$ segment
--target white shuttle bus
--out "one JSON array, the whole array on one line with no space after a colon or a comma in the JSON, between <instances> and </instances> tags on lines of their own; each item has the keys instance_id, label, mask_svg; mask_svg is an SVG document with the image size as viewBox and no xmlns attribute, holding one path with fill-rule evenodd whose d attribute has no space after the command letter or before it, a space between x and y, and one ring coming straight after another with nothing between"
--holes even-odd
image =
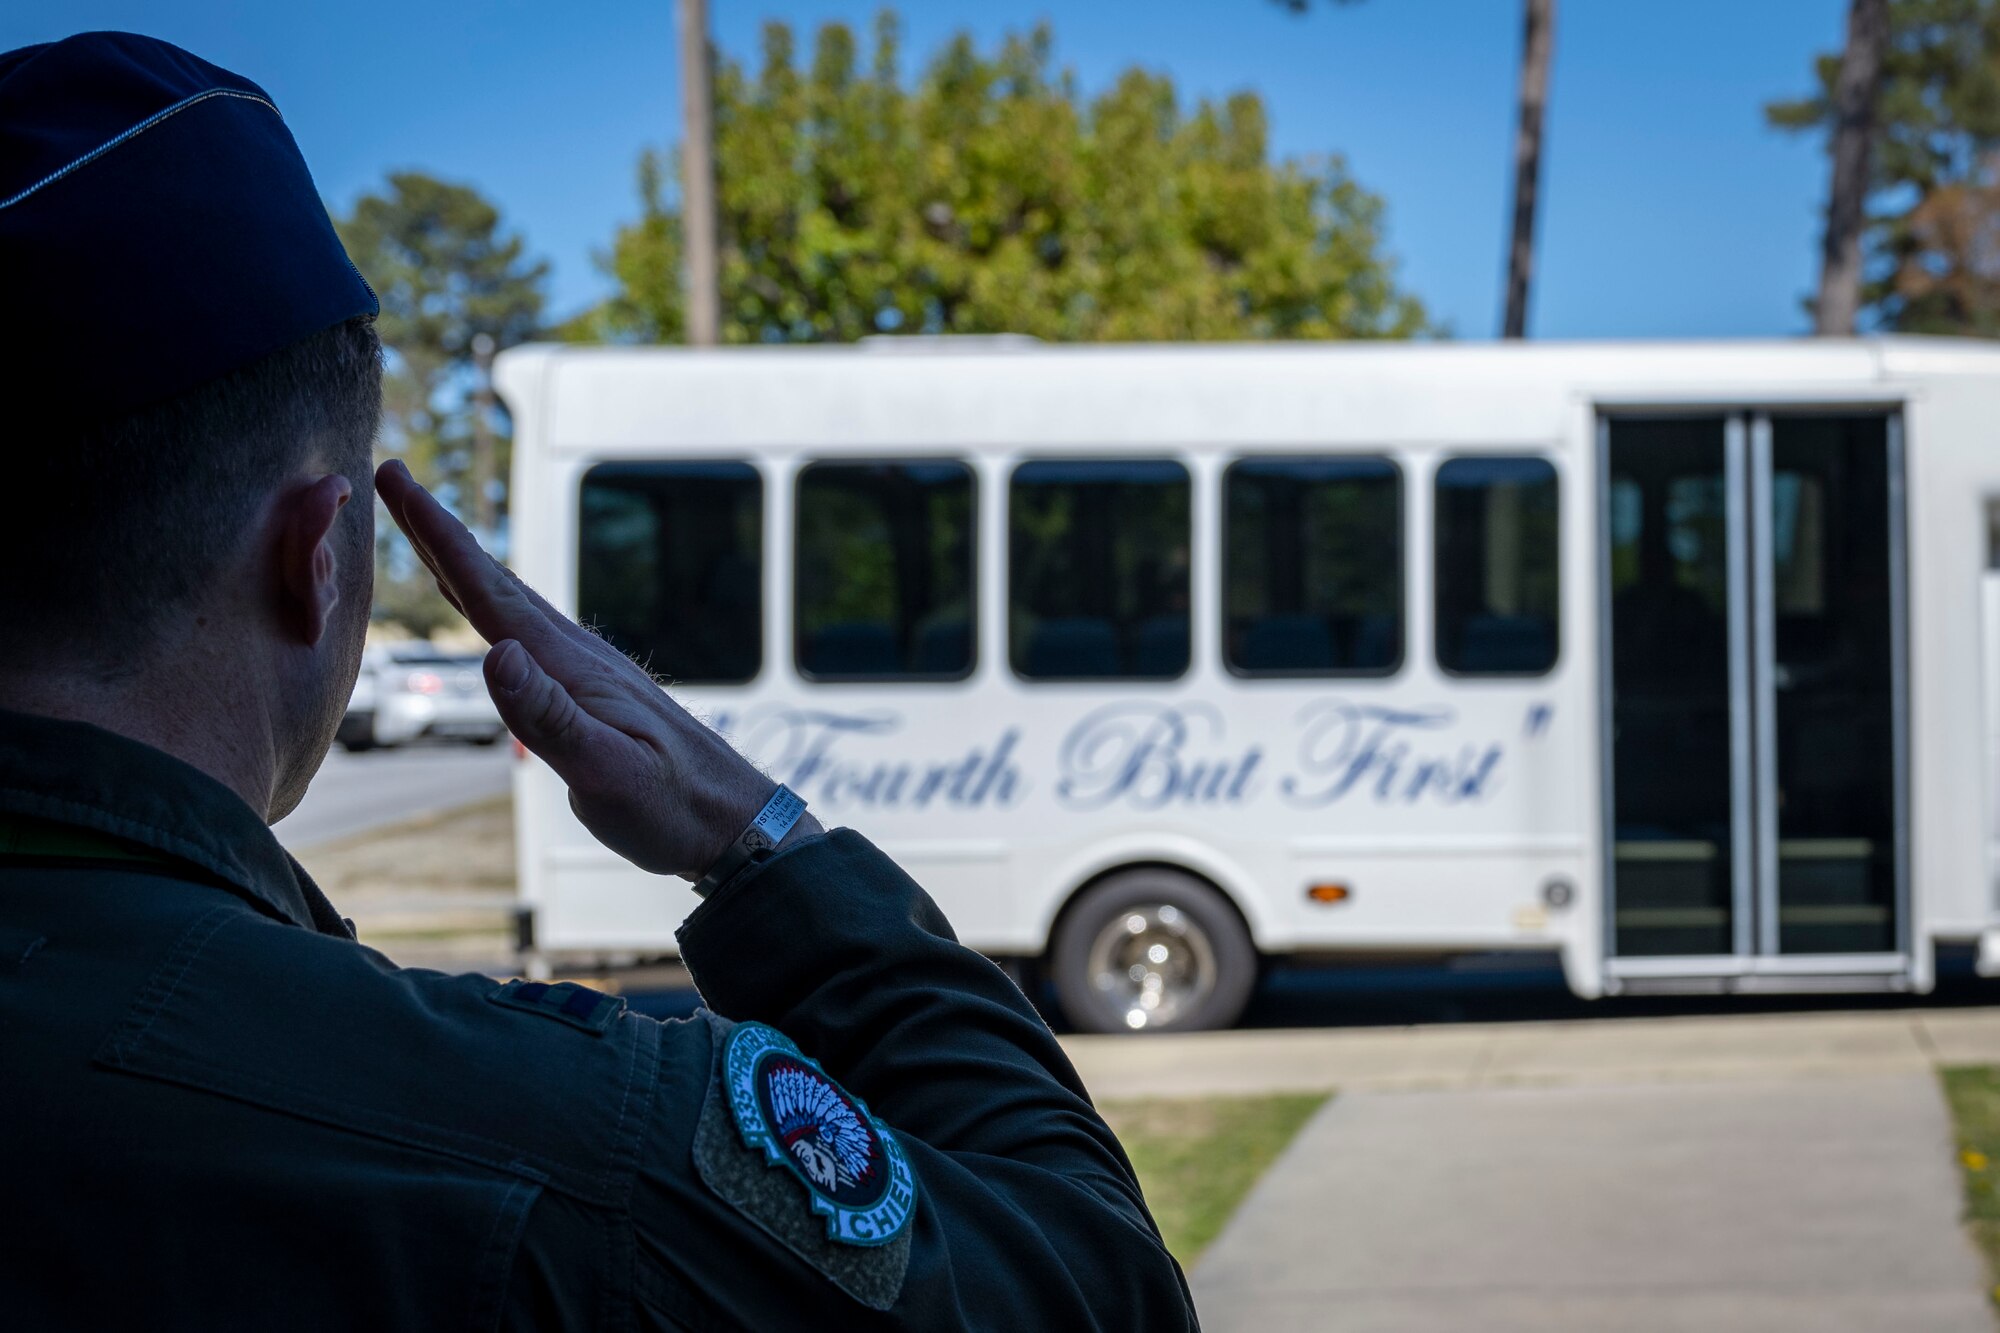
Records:
<instances>
[{"instance_id":1,"label":"white shuttle bus","mask_svg":"<svg viewBox=\"0 0 2000 1333\"><path fill-rule=\"evenodd\" d=\"M1993 859L2000 630L1988 508L2000 495L2000 349L1932 340L1566 345L1043 346L1023 339L902 340L844 348L515 349L498 378L515 420L513 558L525 578L655 671L822 817L866 833L934 894L967 944L1044 967L1070 1020L1088 1030L1191 1029L1233 1022L1266 958L1553 950L1577 992L1930 989L1939 941L1979 942L1983 971L2000 965ZM630 868L584 834L549 770L527 761L516 784L524 944L542 961L669 956L692 892Z\"/></svg>"}]
</instances>

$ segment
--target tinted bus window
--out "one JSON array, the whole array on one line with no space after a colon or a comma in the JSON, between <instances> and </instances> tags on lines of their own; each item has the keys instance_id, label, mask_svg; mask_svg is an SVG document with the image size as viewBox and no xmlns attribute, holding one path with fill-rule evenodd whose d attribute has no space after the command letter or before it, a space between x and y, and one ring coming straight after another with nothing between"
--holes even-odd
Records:
<instances>
[{"instance_id":1,"label":"tinted bus window","mask_svg":"<svg viewBox=\"0 0 2000 1333\"><path fill-rule=\"evenodd\" d=\"M1225 473L1224 655L1229 668L1243 675L1387 674L1401 662L1403 637L1403 535L1401 478L1395 464L1383 459L1268 458L1239 460Z\"/></svg>"},{"instance_id":2,"label":"tinted bus window","mask_svg":"<svg viewBox=\"0 0 2000 1333\"><path fill-rule=\"evenodd\" d=\"M762 661L762 481L752 465L731 462L599 464L586 474L581 488L577 603L579 618L648 668L675 683L742 683L756 676Z\"/></svg>"},{"instance_id":3,"label":"tinted bus window","mask_svg":"<svg viewBox=\"0 0 2000 1333\"><path fill-rule=\"evenodd\" d=\"M1010 659L1015 672L1029 679L1166 679L1182 675L1189 662L1190 485L1186 469L1170 460L1024 463L1013 472L1010 494Z\"/></svg>"},{"instance_id":4,"label":"tinted bus window","mask_svg":"<svg viewBox=\"0 0 2000 1333\"><path fill-rule=\"evenodd\" d=\"M1553 465L1535 458L1459 458L1441 464L1436 475L1435 542L1436 653L1440 667L1457 674L1539 674L1553 667L1558 653L1558 481Z\"/></svg>"},{"instance_id":5,"label":"tinted bus window","mask_svg":"<svg viewBox=\"0 0 2000 1333\"><path fill-rule=\"evenodd\" d=\"M802 470L797 484L794 595L795 656L800 673L818 679L963 678L973 667L974 491L972 469L957 461L902 463L819 463Z\"/></svg>"}]
</instances>

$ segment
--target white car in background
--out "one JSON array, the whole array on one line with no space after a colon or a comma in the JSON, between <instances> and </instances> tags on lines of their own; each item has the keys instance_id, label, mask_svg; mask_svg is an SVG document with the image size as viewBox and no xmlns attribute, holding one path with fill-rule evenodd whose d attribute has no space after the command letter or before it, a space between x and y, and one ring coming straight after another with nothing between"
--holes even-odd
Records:
<instances>
[{"instance_id":1,"label":"white car in background","mask_svg":"<svg viewBox=\"0 0 2000 1333\"><path fill-rule=\"evenodd\" d=\"M481 668L482 656L450 653L422 640L374 647L367 650L337 740L350 752L401 745L418 739L463 740L484 745L494 744L504 733L504 726L486 689Z\"/></svg>"}]
</instances>

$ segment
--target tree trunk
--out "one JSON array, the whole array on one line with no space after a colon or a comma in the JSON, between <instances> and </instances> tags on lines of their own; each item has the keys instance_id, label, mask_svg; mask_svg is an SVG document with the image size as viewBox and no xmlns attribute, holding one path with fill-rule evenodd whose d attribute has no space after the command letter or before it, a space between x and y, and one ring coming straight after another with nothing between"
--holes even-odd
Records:
<instances>
[{"instance_id":1,"label":"tree trunk","mask_svg":"<svg viewBox=\"0 0 2000 1333\"><path fill-rule=\"evenodd\" d=\"M1525 0L1525 23L1519 97L1519 119L1516 142L1512 224L1502 336L1513 340L1525 337L1534 256L1533 252L1544 116L1552 54L1555 0Z\"/></svg>"},{"instance_id":2,"label":"tree trunk","mask_svg":"<svg viewBox=\"0 0 2000 1333\"><path fill-rule=\"evenodd\" d=\"M474 444L471 473L471 510L473 528L483 541L492 543L498 525L494 494L496 451L492 427L492 417L495 407L492 383L492 362L497 343L490 334L482 332L473 337L472 346L477 379L474 391L473 420Z\"/></svg>"},{"instance_id":3,"label":"tree trunk","mask_svg":"<svg viewBox=\"0 0 2000 1333\"><path fill-rule=\"evenodd\" d=\"M719 340L719 264L712 136L712 112L706 0L677 0L684 131L681 152L683 184L682 213L686 275L685 331L688 344L713 347Z\"/></svg>"},{"instance_id":4,"label":"tree trunk","mask_svg":"<svg viewBox=\"0 0 2000 1333\"><path fill-rule=\"evenodd\" d=\"M1822 270L1815 310L1815 333L1824 336L1853 335L1860 307L1865 207L1871 184L1871 154L1875 125L1875 112L1889 37L1888 0L1851 0L1846 44L1834 92L1835 126L1830 146L1833 167L1823 245Z\"/></svg>"}]
</instances>

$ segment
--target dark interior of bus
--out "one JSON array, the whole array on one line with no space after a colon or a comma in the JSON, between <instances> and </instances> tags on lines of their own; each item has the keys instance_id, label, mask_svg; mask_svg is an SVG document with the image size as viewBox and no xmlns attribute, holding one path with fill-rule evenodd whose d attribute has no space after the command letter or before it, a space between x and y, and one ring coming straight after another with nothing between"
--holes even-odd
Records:
<instances>
[{"instance_id":1,"label":"dark interior of bus","mask_svg":"<svg viewBox=\"0 0 2000 1333\"><path fill-rule=\"evenodd\" d=\"M1895 725L1889 417L1874 415L1782 414L1769 418L1766 448L1730 451L1725 417L1618 419L1608 427L1615 950L1619 955L1882 954L1897 949ZM1744 613L1732 640L1731 611L1738 598ZM1757 855L1738 856L1744 838Z\"/></svg>"}]
</instances>

